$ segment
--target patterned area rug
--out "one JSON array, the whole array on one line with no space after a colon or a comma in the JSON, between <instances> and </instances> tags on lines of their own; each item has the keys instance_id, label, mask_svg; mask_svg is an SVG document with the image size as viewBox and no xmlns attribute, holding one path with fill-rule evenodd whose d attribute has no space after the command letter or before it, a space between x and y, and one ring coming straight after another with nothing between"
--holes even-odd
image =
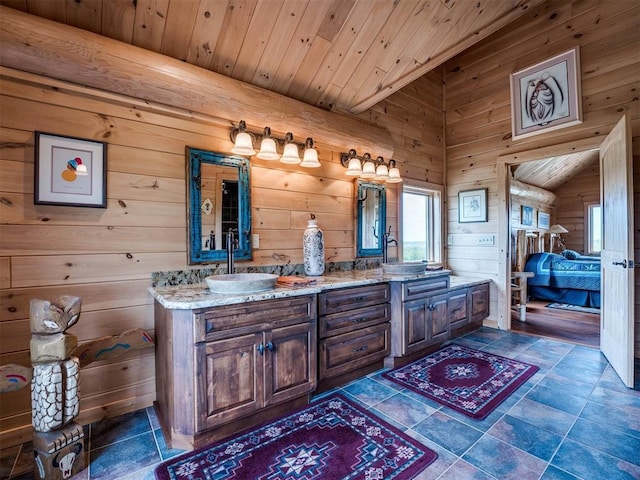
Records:
<instances>
[{"instance_id":1,"label":"patterned area rug","mask_svg":"<svg viewBox=\"0 0 640 480\"><path fill-rule=\"evenodd\" d=\"M411 479L435 460L437 454L382 420L337 394L317 401L291 414L257 428L172 459L161 464L154 470L158 480L181 479L190 480L203 479L264 480L361 479L371 480L384 479Z\"/></svg>"},{"instance_id":2,"label":"patterned area rug","mask_svg":"<svg viewBox=\"0 0 640 480\"><path fill-rule=\"evenodd\" d=\"M536 372L538 367L507 358L457 345L452 344L403 367L383 373L384 377L474 419L483 419Z\"/></svg>"},{"instance_id":3,"label":"patterned area rug","mask_svg":"<svg viewBox=\"0 0 640 480\"><path fill-rule=\"evenodd\" d=\"M600 314L600 309L592 307L586 307L568 304L555 302L546 305L546 307L566 310L579 312L596 314Z\"/></svg>"}]
</instances>

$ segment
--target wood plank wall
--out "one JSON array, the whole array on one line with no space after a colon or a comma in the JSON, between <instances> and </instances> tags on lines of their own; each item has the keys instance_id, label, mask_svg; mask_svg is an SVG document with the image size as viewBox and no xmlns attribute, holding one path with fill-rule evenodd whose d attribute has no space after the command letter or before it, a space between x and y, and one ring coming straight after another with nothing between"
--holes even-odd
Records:
<instances>
[{"instance_id":1,"label":"wood plank wall","mask_svg":"<svg viewBox=\"0 0 640 480\"><path fill-rule=\"evenodd\" d=\"M634 138L634 154L639 156L638 141L640 134L640 103L638 99L640 60L640 32L638 25L640 6L637 2L619 1L580 0L563 2L549 2L528 12L512 24L445 63L445 104L448 210L448 230L455 242L449 246L448 264L455 272L462 274L482 274L498 279L498 246L469 248L463 237L480 233L497 235L498 219L496 160L498 156L607 134L625 112L631 118ZM584 122L579 125L515 141L511 139L511 124L509 74L575 47L580 46L583 111ZM457 219L457 196L459 191L486 186L489 190L489 219L488 223L458 224ZM636 307L636 356L640 355L640 319ZM636 287L639 283L640 271L636 269Z\"/></svg>"},{"instance_id":2,"label":"wood plank wall","mask_svg":"<svg viewBox=\"0 0 640 480\"><path fill-rule=\"evenodd\" d=\"M538 212L549 213L551 220L551 224L555 223L554 218L554 206L535 201L529 198L524 198L518 195L511 194L511 259L512 269L515 265L516 259L516 242L517 230L522 229L532 232L536 232L538 235L537 245L543 250L548 249L548 242L545 243L545 236L546 230L540 229L538 223ZM522 206L533 207L532 225L527 225L523 224Z\"/></svg>"},{"instance_id":3,"label":"wood plank wall","mask_svg":"<svg viewBox=\"0 0 640 480\"><path fill-rule=\"evenodd\" d=\"M555 206L555 222L563 226L570 232L562 235L563 240L566 248L582 252L587 252L586 221L585 217L587 205L600 202L600 181L599 164L592 165L562 185L555 191L557 198Z\"/></svg>"},{"instance_id":4,"label":"wood plank wall","mask_svg":"<svg viewBox=\"0 0 640 480\"><path fill-rule=\"evenodd\" d=\"M229 131L219 120L130 99L3 68L0 73L0 223L0 364L15 363L29 365L29 301L32 297L52 300L63 294L77 295L83 299L81 321L70 330L80 342L138 327L153 332L153 303L147 292L151 272L189 268L186 251L186 216L185 145L220 152L230 151ZM319 144L318 149L322 168L309 170L253 159L251 171L252 231L260 236L260 248L254 251L253 265L302 263L301 237L310 213L315 213L325 236L327 261L353 260L355 255L354 183L339 163L339 153L348 148ZM99 209L33 205L34 134L35 130L108 142L107 177L108 208ZM392 131L397 146L395 157L404 176L444 183L442 73L438 70L362 115ZM81 372L81 414L78 421L84 424L151 405L155 397L155 373L153 349L130 353L110 363L96 362ZM5 446L31 439L29 388L1 396L0 443ZM387 222L397 236L397 185L387 185ZM396 257L397 251L392 247L389 254Z\"/></svg>"}]
</instances>

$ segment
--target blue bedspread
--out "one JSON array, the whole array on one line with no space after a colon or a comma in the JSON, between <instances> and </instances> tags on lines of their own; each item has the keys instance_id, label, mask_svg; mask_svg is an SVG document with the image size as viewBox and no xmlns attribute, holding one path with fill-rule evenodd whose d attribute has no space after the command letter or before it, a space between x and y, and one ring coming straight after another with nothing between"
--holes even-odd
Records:
<instances>
[{"instance_id":1,"label":"blue bedspread","mask_svg":"<svg viewBox=\"0 0 640 480\"><path fill-rule=\"evenodd\" d=\"M527 261L525 267L525 271L533 272L536 275L528 280L528 284L532 286L538 286L598 291L600 290L600 259L596 257L581 258L576 260L569 260L562 256L554 253L540 252L531 255Z\"/></svg>"}]
</instances>

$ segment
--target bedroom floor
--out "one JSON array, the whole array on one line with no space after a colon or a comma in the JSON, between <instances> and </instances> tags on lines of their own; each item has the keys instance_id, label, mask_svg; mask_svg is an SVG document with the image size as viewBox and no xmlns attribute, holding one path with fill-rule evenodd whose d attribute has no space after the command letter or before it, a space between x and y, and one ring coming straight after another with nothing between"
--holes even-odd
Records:
<instances>
[{"instance_id":1,"label":"bedroom floor","mask_svg":"<svg viewBox=\"0 0 640 480\"><path fill-rule=\"evenodd\" d=\"M401 388L382 378L379 371L350 383L338 390L436 451L439 459L415 478L421 480L433 479L520 480L539 479L543 480L638 479L640 475L640 361L636 365L636 391L626 388L597 349L520 333L508 332L484 327L455 340L456 343L538 365L541 370L484 420L473 420ZM152 480L154 467L160 462L181 452L167 449L153 407L86 426L88 442L88 468L76 475L74 480ZM0 478L33 479L31 444L25 444L0 451Z\"/></svg>"},{"instance_id":2,"label":"bedroom floor","mask_svg":"<svg viewBox=\"0 0 640 480\"><path fill-rule=\"evenodd\" d=\"M600 314L578 312L546 307L551 302L534 300L527 303L526 322L520 322L518 313L512 310L511 327L513 331L531 334L598 348L600 344Z\"/></svg>"}]
</instances>

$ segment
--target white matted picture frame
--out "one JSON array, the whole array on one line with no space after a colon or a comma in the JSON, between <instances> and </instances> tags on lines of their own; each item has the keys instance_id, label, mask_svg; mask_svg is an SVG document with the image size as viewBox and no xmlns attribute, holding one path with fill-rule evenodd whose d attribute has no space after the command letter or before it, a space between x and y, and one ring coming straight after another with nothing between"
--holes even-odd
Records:
<instances>
[{"instance_id":1,"label":"white matted picture frame","mask_svg":"<svg viewBox=\"0 0 640 480\"><path fill-rule=\"evenodd\" d=\"M458 203L459 223L488 222L488 216L487 193L488 188L463 191L460 191L458 195Z\"/></svg>"},{"instance_id":2,"label":"white matted picture frame","mask_svg":"<svg viewBox=\"0 0 640 480\"><path fill-rule=\"evenodd\" d=\"M106 159L107 143L72 137L52 134L35 131L35 148L34 203L44 205L80 206L85 207L106 208L107 204L106 189Z\"/></svg>"},{"instance_id":3,"label":"white matted picture frame","mask_svg":"<svg viewBox=\"0 0 640 480\"><path fill-rule=\"evenodd\" d=\"M581 93L579 59L579 49L577 47L547 60L514 73L510 75L511 95L512 130L512 139L519 139L582 123Z\"/></svg>"},{"instance_id":4,"label":"white matted picture frame","mask_svg":"<svg viewBox=\"0 0 640 480\"><path fill-rule=\"evenodd\" d=\"M545 212L539 211L538 214L538 228L541 229L549 229L550 225L550 214Z\"/></svg>"}]
</instances>

